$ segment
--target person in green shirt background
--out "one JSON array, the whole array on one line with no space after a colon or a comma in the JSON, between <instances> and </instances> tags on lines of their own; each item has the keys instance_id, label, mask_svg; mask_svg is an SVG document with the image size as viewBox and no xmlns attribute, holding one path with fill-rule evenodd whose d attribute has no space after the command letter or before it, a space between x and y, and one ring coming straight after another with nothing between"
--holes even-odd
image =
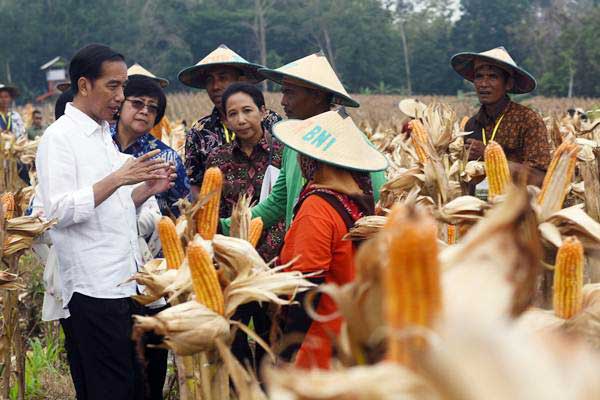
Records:
<instances>
[{"instance_id":1,"label":"person in green shirt background","mask_svg":"<svg viewBox=\"0 0 600 400\"><path fill-rule=\"evenodd\" d=\"M31 126L26 130L27 136L29 140L33 140L39 136L42 136L46 127L42 126L43 121L43 117L41 111L36 109L32 111L32 117Z\"/></svg>"},{"instance_id":2,"label":"person in green shirt background","mask_svg":"<svg viewBox=\"0 0 600 400\"><path fill-rule=\"evenodd\" d=\"M344 88L324 54L320 52L292 62L277 69L264 68L259 70L260 74L273 81L282 85L282 95L281 104L288 118L304 120L331 110L333 105L338 105L350 107L359 107L359 103L350 97ZM281 171L269 196L252 209L252 218L261 217L266 230L284 215L287 229L290 225L293 217L293 210L305 181L302 176L297 157L297 152L291 148L286 147L283 152ZM363 190L372 192L377 203L381 186L385 183L385 176L383 171L365 174L359 182ZM221 227L224 234L229 234L230 219L221 219Z\"/></svg>"}]
</instances>

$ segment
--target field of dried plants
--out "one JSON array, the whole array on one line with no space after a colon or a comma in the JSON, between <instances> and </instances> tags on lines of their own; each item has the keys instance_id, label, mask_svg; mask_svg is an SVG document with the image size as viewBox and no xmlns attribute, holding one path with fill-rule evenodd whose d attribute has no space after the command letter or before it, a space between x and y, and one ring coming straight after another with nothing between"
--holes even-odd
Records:
<instances>
[{"instance_id":1,"label":"field of dried plants","mask_svg":"<svg viewBox=\"0 0 600 400\"><path fill-rule=\"evenodd\" d=\"M406 97L394 95L352 95L360 102L361 107L357 109L349 109L350 113L357 122L367 121L374 127L381 123L384 127L403 118L398 108L398 102ZM189 125L199 118L210 113L212 109L212 104L204 91L169 94L168 99L167 115L171 121L180 120L185 120ZM574 98L570 99L562 98L530 97L518 101L535 109L545 116L564 113L568 108L577 107L587 111L600 107L600 99ZM479 107L476 97L470 96L413 96L427 104L433 101L447 104L454 109L458 117L472 115ZM280 105L281 93L265 93L267 107L283 115L283 111Z\"/></svg>"}]
</instances>

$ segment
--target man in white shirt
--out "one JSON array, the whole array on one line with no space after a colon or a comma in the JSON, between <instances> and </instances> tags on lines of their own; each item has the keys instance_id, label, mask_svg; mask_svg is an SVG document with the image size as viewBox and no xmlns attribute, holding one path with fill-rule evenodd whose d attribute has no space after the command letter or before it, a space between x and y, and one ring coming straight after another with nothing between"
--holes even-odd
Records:
<instances>
[{"instance_id":1,"label":"man in white shirt","mask_svg":"<svg viewBox=\"0 0 600 400\"><path fill-rule=\"evenodd\" d=\"M123 89L127 81L127 68L122 55L103 45L91 44L82 49L72 58L69 69L71 86L76 91L73 102L67 104L65 114L45 131L40 144L36 160L42 201L45 214L48 218L56 218L58 222L50 234L57 252L62 283L62 302L67 306L71 316L68 330L77 360L69 359L72 369L75 361L80 372L73 376L78 399L143 399L142 381L131 338L132 314L142 312L129 297L137 292L135 283L121 285L142 263L138 241L136 214L141 205L151 196L169 189L176 176L172 167L160 159L153 159L160 151L150 152L136 159L121 154L113 142L107 121L112 120L124 99Z\"/></svg>"}]
</instances>

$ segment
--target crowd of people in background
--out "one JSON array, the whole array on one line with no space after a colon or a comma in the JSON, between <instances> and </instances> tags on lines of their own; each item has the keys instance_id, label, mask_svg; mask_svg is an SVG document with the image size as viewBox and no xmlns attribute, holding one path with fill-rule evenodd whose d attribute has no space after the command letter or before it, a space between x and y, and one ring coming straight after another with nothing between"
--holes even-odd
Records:
<instances>
[{"instance_id":1,"label":"crowd of people in background","mask_svg":"<svg viewBox=\"0 0 600 400\"><path fill-rule=\"evenodd\" d=\"M154 224L162 216L177 217L179 199L196 200L207 167L221 168L224 178L220 210L220 232L228 234L232 209L242 194L259 203L252 208L252 217L262 217L265 228L257 250L266 261L276 260L273 265L289 264L288 269L312 273L312 282L344 284L353 280L355 244L341 240L358 218L374 214L380 190L385 181L386 158L373 147L345 109L360 106L347 92L323 53L311 54L275 69L251 63L223 44L177 76L184 85L206 91L214 107L211 114L197 118L186 135L184 159L163 141L155 129L165 123L167 79L157 77L137 64L127 69L125 56L103 45L91 44L78 51L69 63L70 82L56 102L54 122L46 129L39 110L33 111L30 126L26 128L20 115L10 107L19 93L15 86L0 85L0 130L33 140L42 135L36 162L38 182L31 212L59 221L50 234L46 266L45 320L59 320L65 333L65 347L78 399L161 399L167 368L167 351L146 346L141 361L131 340L133 314L153 315L169 306L162 299L144 308L130 298L139 291L134 282L123 283L147 261L162 255ZM538 113L511 101L507 93L525 93L535 89L535 79L516 64L505 49L499 48L482 53L460 53L452 58L452 67L464 78L473 82L482 107L467 123L467 130L474 131L467 143L472 159L480 158L487 142L494 140L506 150L512 174L526 174L531 184L540 184L551 154L546 129ZM240 307L234 318L246 323L252 320L255 331L267 342L275 319L283 335L301 332L303 340L280 353L281 359L305 368L328 368L333 351L331 338L339 333L342 320L313 321L302 306L291 307L276 319L268 308L255 303ZM264 96L256 84L265 79L281 85L284 118L266 107ZM250 346L247 337L240 333L235 338L232 351L241 362L257 366L263 354ZM315 298L315 310L324 316L335 312L334 302L324 294ZM411 119L421 118L425 104L409 113ZM144 337L144 345L157 343L159 337ZM410 136L410 123L403 130Z\"/></svg>"}]
</instances>

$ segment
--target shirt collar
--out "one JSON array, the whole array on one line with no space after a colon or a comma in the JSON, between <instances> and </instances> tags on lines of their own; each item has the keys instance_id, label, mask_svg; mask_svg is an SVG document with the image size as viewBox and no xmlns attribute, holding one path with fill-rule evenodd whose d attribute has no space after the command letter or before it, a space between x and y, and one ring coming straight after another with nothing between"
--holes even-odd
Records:
<instances>
[{"instance_id":1,"label":"shirt collar","mask_svg":"<svg viewBox=\"0 0 600 400\"><path fill-rule=\"evenodd\" d=\"M265 152L269 152L269 144L268 142L265 134L264 133L260 140L256 144L253 149L261 149L265 151ZM241 147L237 138L236 139L232 141L232 147L234 151L238 151L241 152Z\"/></svg>"},{"instance_id":2,"label":"shirt collar","mask_svg":"<svg viewBox=\"0 0 600 400\"><path fill-rule=\"evenodd\" d=\"M507 110L511 102L510 97L506 96L497 103L492 105L482 105L479 111L476 116L476 120L483 125L487 125L494 122L501 114Z\"/></svg>"},{"instance_id":3,"label":"shirt collar","mask_svg":"<svg viewBox=\"0 0 600 400\"><path fill-rule=\"evenodd\" d=\"M112 138L115 143L120 151L123 152L133 148L137 145L142 145L148 142L153 136L148 132L138 137L135 141L131 143L127 149L123 149L118 139L118 123L110 126L110 130Z\"/></svg>"},{"instance_id":4,"label":"shirt collar","mask_svg":"<svg viewBox=\"0 0 600 400\"><path fill-rule=\"evenodd\" d=\"M66 115L83 128L83 133L90 136L99 129L101 131L109 129L109 125L107 121L101 121L101 124L99 124L86 114L73 105L71 102L66 104L65 112L65 116Z\"/></svg>"}]
</instances>

